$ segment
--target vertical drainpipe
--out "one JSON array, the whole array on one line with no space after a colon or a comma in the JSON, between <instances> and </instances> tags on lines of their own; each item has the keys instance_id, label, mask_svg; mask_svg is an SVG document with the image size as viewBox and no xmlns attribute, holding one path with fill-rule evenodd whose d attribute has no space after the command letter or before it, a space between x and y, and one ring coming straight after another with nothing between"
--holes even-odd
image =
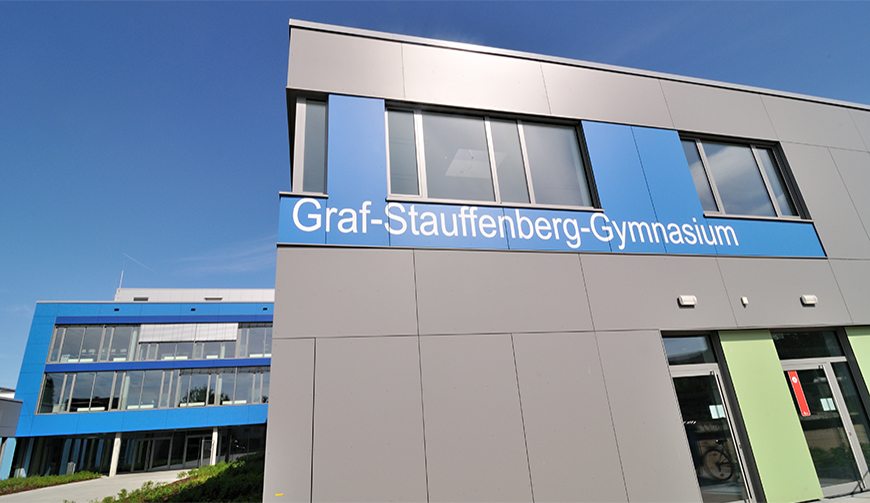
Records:
<instances>
[{"instance_id":1,"label":"vertical drainpipe","mask_svg":"<svg viewBox=\"0 0 870 503\"><path fill-rule=\"evenodd\" d=\"M114 477L117 473L117 469L119 461L121 442L121 432L116 432L113 444L112 455L111 459L109 477Z\"/></svg>"}]
</instances>

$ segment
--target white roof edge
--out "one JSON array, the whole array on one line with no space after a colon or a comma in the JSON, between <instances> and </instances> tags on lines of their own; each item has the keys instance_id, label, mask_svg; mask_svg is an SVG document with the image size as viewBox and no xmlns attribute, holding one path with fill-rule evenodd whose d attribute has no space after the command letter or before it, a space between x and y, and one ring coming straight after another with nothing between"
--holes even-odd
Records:
<instances>
[{"instance_id":1,"label":"white roof edge","mask_svg":"<svg viewBox=\"0 0 870 503\"><path fill-rule=\"evenodd\" d=\"M390 41L445 48L545 62L639 76L741 91L844 107L870 111L870 105L802 94L710 80L618 66L559 57L550 56L465 43L455 42L411 36L291 19L289 23L290 28L297 28Z\"/></svg>"}]
</instances>

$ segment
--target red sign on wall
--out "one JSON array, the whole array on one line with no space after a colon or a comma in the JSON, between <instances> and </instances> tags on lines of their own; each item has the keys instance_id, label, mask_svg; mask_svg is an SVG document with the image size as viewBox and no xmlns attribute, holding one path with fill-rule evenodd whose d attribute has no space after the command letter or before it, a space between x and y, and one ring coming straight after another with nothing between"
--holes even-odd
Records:
<instances>
[{"instance_id":1,"label":"red sign on wall","mask_svg":"<svg viewBox=\"0 0 870 503\"><path fill-rule=\"evenodd\" d=\"M801 415L805 417L810 415L810 410L807 402L799 379L796 371L788 371L787 374L797 401L801 414Z\"/></svg>"}]
</instances>

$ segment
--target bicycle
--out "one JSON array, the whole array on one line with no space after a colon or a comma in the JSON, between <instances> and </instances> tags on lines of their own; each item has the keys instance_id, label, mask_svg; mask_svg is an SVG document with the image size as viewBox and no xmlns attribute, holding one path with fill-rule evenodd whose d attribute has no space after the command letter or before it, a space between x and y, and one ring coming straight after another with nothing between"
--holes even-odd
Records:
<instances>
[{"instance_id":1,"label":"bicycle","mask_svg":"<svg viewBox=\"0 0 870 503\"><path fill-rule=\"evenodd\" d=\"M731 459L725 451L724 446L726 439L717 439L716 444L704 453L702 461L702 465L711 477L715 480L724 482L730 479L734 476L735 468Z\"/></svg>"}]
</instances>

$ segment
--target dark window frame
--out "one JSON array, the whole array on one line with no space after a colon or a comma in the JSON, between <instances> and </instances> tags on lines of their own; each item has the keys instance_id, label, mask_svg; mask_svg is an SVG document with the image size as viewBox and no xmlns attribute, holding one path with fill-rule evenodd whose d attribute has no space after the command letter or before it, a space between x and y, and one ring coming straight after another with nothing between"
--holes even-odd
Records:
<instances>
[{"instance_id":1,"label":"dark window frame","mask_svg":"<svg viewBox=\"0 0 870 503\"><path fill-rule=\"evenodd\" d=\"M470 204L481 206L514 207L573 210L600 210L601 206L581 121L565 120L467 110L459 110L440 107L424 107L398 103L387 103L385 110L385 118L387 165L388 200L399 201L415 201L439 203ZM424 114L443 115L483 120L487 145L494 201L478 200L435 198L428 195L426 183L427 178L423 129L423 118ZM540 203L536 201L532 170L530 165L524 126L544 126L569 127L573 129L579 152L579 159L586 189L590 198L589 205L555 204ZM503 201L500 195L498 176L498 169L494 156L492 121L512 122L516 124L529 203ZM413 113L415 146L417 165L417 194L407 194L393 193L391 185L391 171L389 117L390 111L409 113Z\"/></svg>"}]
</instances>

